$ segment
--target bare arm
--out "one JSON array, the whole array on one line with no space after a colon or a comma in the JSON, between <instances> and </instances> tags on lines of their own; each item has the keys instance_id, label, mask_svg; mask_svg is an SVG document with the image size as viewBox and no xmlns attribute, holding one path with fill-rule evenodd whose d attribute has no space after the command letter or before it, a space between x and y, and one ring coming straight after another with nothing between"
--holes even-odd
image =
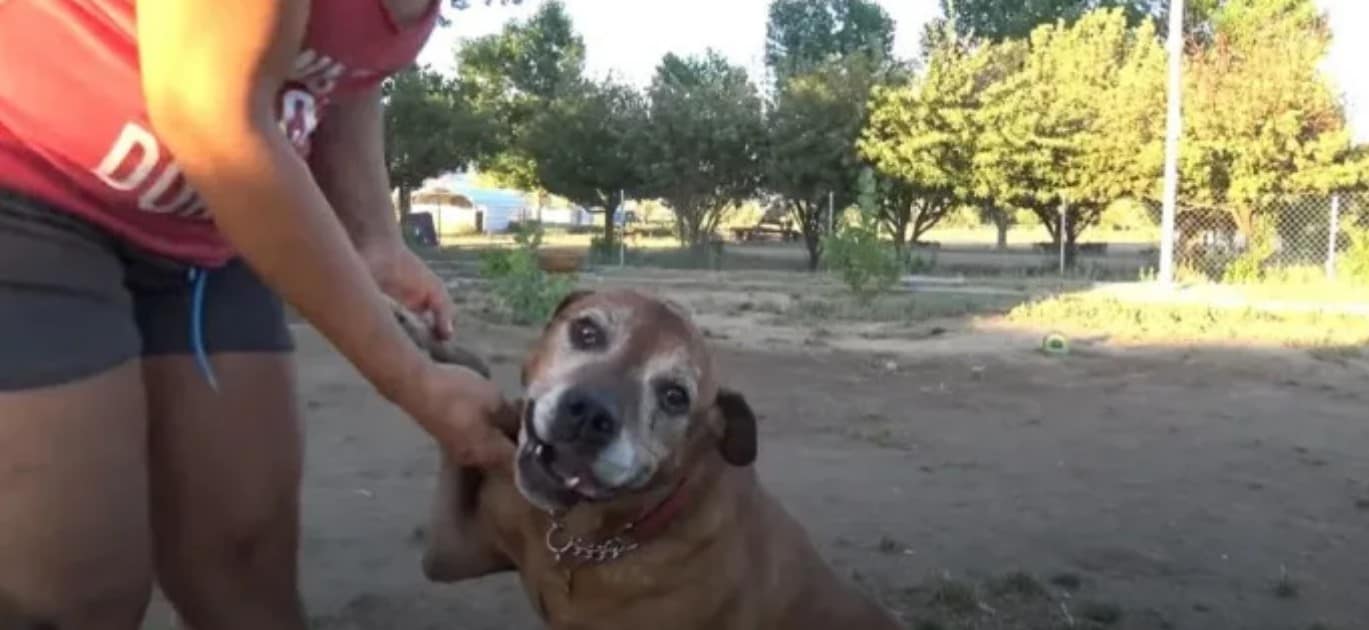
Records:
<instances>
[{"instance_id":1,"label":"bare arm","mask_svg":"<svg viewBox=\"0 0 1369 630\"><path fill-rule=\"evenodd\" d=\"M401 236L390 196L391 187L385 160L383 140L383 110L380 86L338 101L329 108L313 138L310 165L316 179L372 273L384 291L417 313L431 314L436 333L444 339L450 336L454 308L443 282L406 247Z\"/></svg>"},{"instance_id":2,"label":"bare arm","mask_svg":"<svg viewBox=\"0 0 1369 630\"><path fill-rule=\"evenodd\" d=\"M385 245L401 240L389 194L391 188L385 164L383 138L383 110L380 86L372 90L337 101L329 109L314 136L310 161L315 177L359 250Z\"/></svg>"},{"instance_id":3,"label":"bare arm","mask_svg":"<svg viewBox=\"0 0 1369 630\"><path fill-rule=\"evenodd\" d=\"M409 412L458 459L474 462L503 457L503 442L495 446L478 416L497 405L497 391L477 376L437 369L410 343L394 319L383 296L303 160L298 157L276 123L275 101L301 43L310 6L308 0L240 0L225 3L176 0L138 0L138 32L144 91L151 123L176 158L187 179L206 200L222 233L261 276L314 325L388 398Z\"/></svg>"}]
</instances>

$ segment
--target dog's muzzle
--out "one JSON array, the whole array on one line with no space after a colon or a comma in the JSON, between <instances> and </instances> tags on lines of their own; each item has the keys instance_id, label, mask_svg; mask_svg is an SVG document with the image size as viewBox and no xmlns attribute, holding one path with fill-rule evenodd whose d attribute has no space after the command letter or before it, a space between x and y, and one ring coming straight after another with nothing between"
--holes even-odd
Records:
<instances>
[{"instance_id":1,"label":"dog's muzzle","mask_svg":"<svg viewBox=\"0 0 1369 630\"><path fill-rule=\"evenodd\" d=\"M626 475L620 475L620 462L636 458L624 457L625 442L623 417L615 398L610 393L583 386L572 386L528 402L523 419L523 443L519 453L518 464L525 492L535 494L551 503L573 503L582 500L597 501L611 499L621 487Z\"/></svg>"}]
</instances>

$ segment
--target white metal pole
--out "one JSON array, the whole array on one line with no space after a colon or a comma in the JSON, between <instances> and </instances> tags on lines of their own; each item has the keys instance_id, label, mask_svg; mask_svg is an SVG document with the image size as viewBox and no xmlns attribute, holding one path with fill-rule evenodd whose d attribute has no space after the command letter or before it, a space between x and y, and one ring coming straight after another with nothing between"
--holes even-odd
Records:
<instances>
[{"instance_id":1,"label":"white metal pole","mask_svg":"<svg viewBox=\"0 0 1369 630\"><path fill-rule=\"evenodd\" d=\"M1066 238L1068 226L1067 225L1067 206L1063 201L1059 207L1058 237L1059 243L1059 274L1064 277L1066 270Z\"/></svg>"},{"instance_id":2,"label":"white metal pole","mask_svg":"<svg viewBox=\"0 0 1369 630\"><path fill-rule=\"evenodd\" d=\"M1179 181L1178 164L1182 127L1181 108L1184 0L1170 0L1168 28L1168 103L1164 171L1164 178L1159 271L1159 280L1162 285L1172 285L1175 273L1174 262L1175 229Z\"/></svg>"},{"instance_id":3,"label":"white metal pole","mask_svg":"<svg viewBox=\"0 0 1369 630\"><path fill-rule=\"evenodd\" d=\"M1336 263L1338 243L1340 204L1340 194L1333 194L1331 198L1328 243L1326 265L1325 273L1328 279L1334 280L1336 276Z\"/></svg>"},{"instance_id":4,"label":"white metal pole","mask_svg":"<svg viewBox=\"0 0 1369 630\"><path fill-rule=\"evenodd\" d=\"M834 193L829 191L828 218L828 235L834 234L834 226L835 222L834 215Z\"/></svg>"},{"instance_id":5,"label":"white metal pole","mask_svg":"<svg viewBox=\"0 0 1369 630\"><path fill-rule=\"evenodd\" d=\"M625 246L627 222L625 200L625 192L620 189L620 202L617 215L621 219L622 230L617 230L616 225L614 229L618 231L618 239L620 244L619 267L625 267Z\"/></svg>"}]
</instances>

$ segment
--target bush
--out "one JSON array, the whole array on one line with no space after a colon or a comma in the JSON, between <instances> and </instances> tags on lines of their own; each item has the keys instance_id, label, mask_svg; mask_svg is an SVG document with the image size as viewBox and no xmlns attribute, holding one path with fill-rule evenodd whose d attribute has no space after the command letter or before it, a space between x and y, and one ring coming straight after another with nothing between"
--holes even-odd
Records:
<instances>
[{"instance_id":1,"label":"bush","mask_svg":"<svg viewBox=\"0 0 1369 630\"><path fill-rule=\"evenodd\" d=\"M1274 226L1266 217L1258 217L1256 221L1244 252L1230 261L1225 267L1222 274L1223 282L1233 284L1251 284L1260 282L1264 277L1265 263L1276 251Z\"/></svg>"},{"instance_id":2,"label":"bush","mask_svg":"<svg viewBox=\"0 0 1369 630\"><path fill-rule=\"evenodd\" d=\"M515 323L525 325L545 321L559 302L574 288L574 277L554 276L543 271L539 265L538 254L543 234L539 225L518 226L515 232L516 248L490 251L481 255L481 275L491 282L493 294Z\"/></svg>"},{"instance_id":3,"label":"bush","mask_svg":"<svg viewBox=\"0 0 1369 630\"><path fill-rule=\"evenodd\" d=\"M589 253L589 258L591 262L602 264L610 261L616 263L619 256L619 250L621 243L616 240L611 243L605 241L603 235L597 235L590 238Z\"/></svg>"},{"instance_id":4,"label":"bush","mask_svg":"<svg viewBox=\"0 0 1369 630\"><path fill-rule=\"evenodd\" d=\"M1369 284L1369 228L1364 228L1350 233L1351 242L1349 247L1338 261L1339 273L1346 279L1357 283Z\"/></svg>"},{"instance_id":5,"label":"bush","mask_svg":"<svg viewBox=\"0 0 1369 630\"><path fill-rule=\"evenodd\" d=\"M863 212L857 221L843 226L836 234L828 239L826 254L829 268L837 273L855 297L862 303L868 303L898 281L901 266L893 249L879 238L878 222L869 214Z\"/></svg>"}]
</instances>

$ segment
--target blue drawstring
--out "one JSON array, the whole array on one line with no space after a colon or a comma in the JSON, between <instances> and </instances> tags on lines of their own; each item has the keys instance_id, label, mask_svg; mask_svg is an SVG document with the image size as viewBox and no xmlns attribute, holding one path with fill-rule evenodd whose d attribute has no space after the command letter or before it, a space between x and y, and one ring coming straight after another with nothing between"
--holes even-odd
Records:
<instances>
[{"instance_id":1,"label":"blue drawstring","mask_svg":"<svg viewBox=\"0 0 1369 630\"><path fill-rule=\"evenodd\" d=\"M203 309L208 275L208 271L197 267L193 267L189 270L188 279L192 287L191 317L189 322L190 328L190 339L196 362L209 385L214 391L218 392L218 383L205 349L203 335Z\"/></svg>"}]
</instances>

